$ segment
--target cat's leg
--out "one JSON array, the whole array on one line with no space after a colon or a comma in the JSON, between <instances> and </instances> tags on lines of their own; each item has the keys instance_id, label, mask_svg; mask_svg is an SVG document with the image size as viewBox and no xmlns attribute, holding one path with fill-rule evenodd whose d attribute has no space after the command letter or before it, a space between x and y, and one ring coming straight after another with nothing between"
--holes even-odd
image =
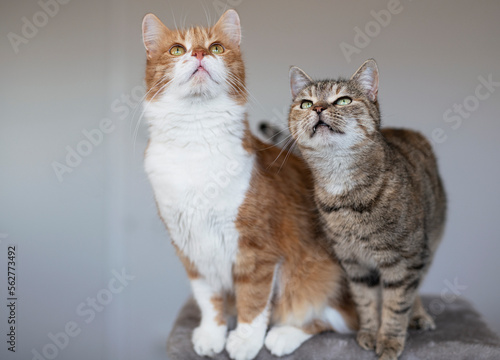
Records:
<instances>
[{"instance_id":1,"label":"cat's leg","mask_svg":"<svg viewBox=\"0 0 500 360\"><path fill-rule=\"evenodd\" d=\"M359 318L359 329L357 335L357 342L364 350L375 350L377 335L380 323L378 310L380 294L380 276L378 271L373 269L367 269L353 261L343 261L342 264L346 272L349 279L349 283L353 299L355 303Z\"/></svg>"},{"instance_id":2,"label":"cat's leg","mask_svg":"<svg viewBox=\"0 0 500 360\"><path fill-rule=\"evenodd\" d=\"M268 327L271 309L271 300L273 292L276 264L272 263L258 262L258 258L255 254L249 255L240 253L234 267L237 317L237 327L229 334L226 345L226 349L231 359L238 360L250 360L255 358L263 346L266 332Z\"/></svg>"},{"instance_id":3,"label":"cat's leg","mask_svg":"<svg viewBox=\"0 0 500 360\"><path fill-rule=\"evenodd\" d=\"M420 272L408 270L404 264L381 272L382 282L382 307L381 326L377 338L376 354L379 355L379 360L396 360L400 356L404 349L411 311L414 305L421 276Z\"/></svg>"},{"instance_id":4,"label":"cat's leg","mask_svg":"<svg viewBox=\"0 0 500 360\"><path fill-rule=\"evenodd\" d=\"M273 326L269 331L265 340L266 347L274 356L283 356L293 352L316 333L333 330L341 333L350 332L357 328L357 315L354 304L348 291L344 273L338 264L332 260L329 254L321 248L308 250L308 253L303 254L299 263L295 264L288 263L283 265L282 274L287 274L279 281L280 287L273 301Z\"/></svg>"},{"instance_id":5,"label":"cat's leg","mask_svg":"<svg viewBox=\"0 0 500 360\"><path fill-rule=\"evenodd\" d=\"M207 356L211 357L223 350L226 341L227 327L227 323L224 311L224 298L222 293L213 290L204 278L199 277L191 280L191 285L194 297L201 311L201 318L200 325L193 331L192 340L195 352L201 356Z\"/></svg>"},{"instance_id":6,"label":"cat's leg","mask_svg":"<svg viewBox=\"0 0 500 360\"><path fill-rule=\"evenodd\" d=\"M417 296L414 303L410 320L409 327L413 329L426 331L429 330L434 330L436 327L435 323L432 317L428 313L423 306L420 296Z\"/></svg>"},{"instance_id":7,"label":"cat's leg","mask_svg":"<svg viewBox=\"0 0 500 360\"><path fill-rule=\"evenodd\" d=\"M222 293L214 290L199 273L196 267L183 253L177 246L173 243L179 257L184 266L191 283L193 295L201 311L201 319L200 324L193 332L192 337L192 341L195 352L201 356L213 356L223 350L225 345L227 330L227 326L224 308L224 299Z\"/></svg>"}]
</instances>

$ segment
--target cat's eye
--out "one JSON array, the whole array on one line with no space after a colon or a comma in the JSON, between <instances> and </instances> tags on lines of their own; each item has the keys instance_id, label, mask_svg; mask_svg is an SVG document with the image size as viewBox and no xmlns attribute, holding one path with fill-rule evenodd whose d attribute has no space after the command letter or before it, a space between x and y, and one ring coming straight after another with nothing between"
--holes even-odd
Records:
<instances>
[{"instance_id":1,"label":"cat's eye","mask_svg":"<svg viewBox=\"0 0 500 360\"><path fill-rule=\"evenodd\" d=\"M212 44L209 49L210 52L217 55L221 54L225 51L224 47L220 44L214 43L216 44Z\"/></svg>"},{"instance_id":2,"label":"cat's eye","mask_svg":"<svg viewBox=\"0 0 500 360\"><path fill-rule=\"evenodd\" d=\"M313 103L312 102L308 100L304 100L304 102L303 100L300 107L303 109L307 109L312 107L313 105Z\"/></svg>"},{"instance_id":3,"label":"cat's eye","mask_svg":"<svg viewBox=\"0 0 500 360\"><path fill-rule=\"evenodd\" d=\"M174 56L180 56L184 54L185 54L186 51L184 47L180 45L175 45L170 48L169 53Z\"/></svg>"},{"instance_id":4,"label":"cat's eye","mask_svg":"<svg viewBox=\"0 0 500 360\"><path fill-rule=\"evenodd\" d=\"M352 99L348 97L344 97L340 98L335 101L335 105L341 105L341 106L350 104L352 101Z\"/></svg>"}]
</instances>

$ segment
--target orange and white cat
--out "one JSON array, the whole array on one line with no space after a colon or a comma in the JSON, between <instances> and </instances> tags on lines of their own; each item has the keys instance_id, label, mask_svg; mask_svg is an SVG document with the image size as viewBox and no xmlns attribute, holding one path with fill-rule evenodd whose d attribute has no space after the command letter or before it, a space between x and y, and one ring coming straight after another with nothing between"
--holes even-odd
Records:
<instances>
[{"instance_id":1,"label":"orange and white cat","mask_svg":"<svg viewBox=\"0 0 500 360\"><path fill-rule=\"evenodd\" d=\"M241 31L238 13L229 9L213 27L170 30L153 14L146 15L143 22L143 38L147 53L146 81L148 90L145 112L149 125L150 140L145 157L145 168L153 188L159 212L190 278L193 293L201 311L201 322L192 335L193 348L200 356L212 356L225 348L232 359L253 359L265 343L270 352L279 356L291 353L314 334L325 330L348 331L357 327L357 316L347 288L343 272L322 246L325 236L319 225L319 215L313 200L311 174L302 160L292 155L278 172L285 159L279 149L260 142L249 132L246 117L247 92L245 86L245 72L240 50ZM237 318L237 327L227 335L228 320L233 313Z\"/></svg>"}]
</instances>

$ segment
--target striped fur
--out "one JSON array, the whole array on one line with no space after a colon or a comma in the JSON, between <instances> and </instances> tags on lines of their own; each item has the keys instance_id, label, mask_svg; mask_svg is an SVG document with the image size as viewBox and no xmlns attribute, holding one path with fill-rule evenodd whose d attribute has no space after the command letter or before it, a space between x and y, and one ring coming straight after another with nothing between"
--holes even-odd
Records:
<instances>
[{"instance_id":1,"label":"striped fur","mask_svg":"<svg viewBox=\"0 0 500 360\"><path fill-rule=\"evenodd\" d=\"M284 355L292 352L315 333L327 330L343 331L357 328L357 317L344 274L337 261L331 258L324 249L326 235L318 225L320 216L314 202L312 174L301 158L284 154L280 149L258 141L249 131L246 116L246 92L244 65L239 47L240 37L239 17L234 10L228 10L214 27L169 30L151 13L143 21L144 41L148 57L146 69L147 99L145 110L149 125L150 139L145 159L145 168L154 191L159 213L167 228L173 243L191 281L194 296L201 310L201 322L192 335L194 349L199 356L213 356L225 348L232 359L241 360L253 359L264 344L275 355ZM226 49L223 53L210 53L210 46L217 43ZM185 54L175 55L168 52L174 46L183 47ZM237 327L228 334L229 319L236 316Z\"/></svg>"},{"instance_id":2,"label":"striped fur","mask_svg":"<svg viewBox=\"0 0 500 360\"><path fill-rule=\"evenodd\" d=\"M381 129L379 107L377 99L378 85L378 70L374 60L369 60L348 80L313 81L299 68L291 68L291 85L294 98L289 117L289 128L315 178L315 200L321 215L322 222L329 236L329 241L348 277L360 318L360 329L357 336L358 344L366 349L375 350L381 360L396 359L404 349L406 332L409 325L426 329L434 328L433 320L422 307L417 291L428 269L443 231L446 209L446 200L435 157L428 141L417 132L399 129ZM351 102L345 105L338 104L336 100L347 97ZM300 106L306 100L314 104L306 110Z\"/></svg>"}]
</instances>

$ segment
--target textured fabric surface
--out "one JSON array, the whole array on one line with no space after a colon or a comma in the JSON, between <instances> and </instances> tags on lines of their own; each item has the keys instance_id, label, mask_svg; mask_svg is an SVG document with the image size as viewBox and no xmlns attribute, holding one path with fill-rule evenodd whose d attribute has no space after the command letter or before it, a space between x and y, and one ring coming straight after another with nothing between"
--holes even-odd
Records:
<instances>
[{"instance_id":1,"label":"textured fabric surface","mask_svg":"<svg viewBox=\"0 0 500 360\"><path fill-rule=\"evenodd\" d=\"M469 303L461 299L448 303L438 297L427 297L423 298L426 308L431 308L430 314L434 313L437 329L429 332L410 331L407 340L406 348L400 360L452 359L457 360L464 359L490 359L500 360L500 340L496 334L492 332ZM304 360L330 360L334 359L375 360L376 356L373 352L365 351L360 348L355 341L354 335L343 335L329 332L314 336L292 354L281 358L285 360L297 359ZM191 344L191 335L194 328L199 325L200 317L199 310L193 299L190 299L182 309L167 341L167 353L170 360L194 360L207 359L196 355ZM274 360L279 359L270 354L264 347L258 355L257 360ZM214 358L218 360L229 360L228 354L224 351Z\"/></svg>"}]
</instances>

